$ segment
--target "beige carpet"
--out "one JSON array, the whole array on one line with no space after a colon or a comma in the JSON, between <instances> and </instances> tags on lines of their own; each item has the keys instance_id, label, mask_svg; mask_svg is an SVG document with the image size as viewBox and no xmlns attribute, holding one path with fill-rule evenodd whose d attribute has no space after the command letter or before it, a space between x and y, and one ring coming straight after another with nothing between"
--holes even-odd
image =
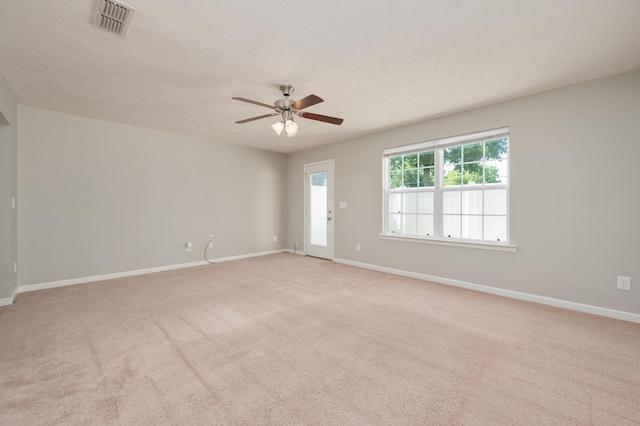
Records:
<instances>
[{"instance_id":1,"label":"beige carpet","mask_svg":"<svg viewBox=\"0 0 640 426\"><path fill-rule=\"evenodd\" d=\"M282 254L154 274L20 294L14 305L0 308L0 425L62 424L193 425L231 424L236 425L374 425L640 425L640 325L483 294L289 254Z\"/></svg>"}]
</instances>

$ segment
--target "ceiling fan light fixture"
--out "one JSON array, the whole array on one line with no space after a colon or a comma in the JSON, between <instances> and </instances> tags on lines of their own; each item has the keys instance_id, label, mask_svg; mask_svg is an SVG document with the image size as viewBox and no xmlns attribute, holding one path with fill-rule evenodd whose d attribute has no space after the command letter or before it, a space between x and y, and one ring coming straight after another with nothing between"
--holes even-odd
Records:
<instances>
[{"instance_id":1,"label":"ceiling fan light fixture","mask_svg":"<svg viewBox=\"0 0 640 426\"><path fill-rule=\"evenodd\" d=\"M292 119L288 119L285 124L285 130L286 134L290 137L295 136L298 132L298 125Z\"/></svg>"},{"instance_id":2,"label":"ceiling fan light fixture","mask_svg":"<svg viewBox=\"0 0 640 426\"><path fill-rule=\"evenodd\" d=\"M276 132L277 135L280 135L285 127L285 126L284 122L280 121L272 125L271 124L272 129Z\"/></svg>"}]
</instances>

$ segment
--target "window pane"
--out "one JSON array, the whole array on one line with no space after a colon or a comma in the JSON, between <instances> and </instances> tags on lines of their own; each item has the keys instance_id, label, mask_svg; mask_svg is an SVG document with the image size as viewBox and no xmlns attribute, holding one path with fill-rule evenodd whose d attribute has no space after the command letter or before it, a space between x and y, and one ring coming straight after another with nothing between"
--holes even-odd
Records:
<instances>
[{"instance_id":1,"label":"window pane","mask_svg":"<svg viewBox=\"0 0 640 426\"><path fill-rule=\"evenodd\" d=\"M456 147L452 147L444 149L444 158L445 164L453 164L460 163L461 161L461 148L462 147L458 146Z\"/></svg>"},{"instance_id":2,"label":"window pane","mask_svg":"<svg viewBox=\"0 0 640 426\"><path fill-rule=\"evenodd\" d=\"M461 214L461 197L459 191L447 191L443 193L443 213L448 214Z\"/></svg>"},{"instance_id":3,"label":"window pane","mask_svg":"<svg viewBox=\"0 0 640 426\"><path fill-rule=\"evenodd\" d=\"M461 218L462 229L461 238L470 239L475 239L482 240L482 216L474 216L462 215Z\"/></svg>"},{"instance_id":4,"label":"window pane","mask_svg":"<svg viewBox=\"0 0 640 426\"><path fill-rule=\"evenodd\" d=\"M388 210L387 208L388 213L400 213L401 211L401 194L389 194L388 197Z\"/></svg>"},{"instance_id":5,"label":"window pane","mask_svg":"<svg viewBox=\"0 0 640 426\"><path fill-rule=\"evenodd\" d=\"M482 142L478 143L463 146L463 162L471 162L478 161L482 160L483 156L483 143Z\"/></svg>"},{"instance_id":6,"label":"window pane","mask_svg":"<svg viewBox=\"0 0 640 426\"><path fill-rule=\"evenodd\" d=\"M494 189L492 190L484 190L484 214L497 215L507 215L507 189Z\"/></svg>"},{"instance_id":7,"label":"window pane","mask_svg":"<svg viewBox=\"0 0 640 426\"><path fill-rule=\"evenodd\" d=\"M434 185L434 168L425 168L419 170L419 186L422 187L433 187Z\"/></svg>"},{"instance_id":8,"label":"window pane","mask_svg":"<svg viewBox=\"0 0 640 426\"><path fill-rule=\"evenodd\" d=\"M417 213L418 193L406 193L402 195L402 213Z\"/></svg>"},{"instance_id":9,"label":"window pane","mask_svg":"<svg viewBox=\"0 0 640 426\"><path fill-rule=\"evenodd\" d=\"M485 164L485 183L501 183L506 184L507 180L508 170L506 161L487 161Z\"/></svg>"},{"instance_id":10,"label":"window pane","mask_svg":"<svg viewBox=\"0 0 640 426\"><path fill-rule=\"evenodd\" d=\"M392 171L396 171L401 169L402 167L402 158L401 156L397 156L395 157L391 157L389 160L389 170Z\"/></svg>"},{"instance_id":11,"label":"window pane","mask_svg":"<svg viewBox=\"0 0 640 426\"><path fill-rule=\"evenodd\" d=\"M503 139L495 140L486 143L485 151L485 155L487 160L502 158L507 158L507 151L508 149L507 144L508 138Z\"/></svg>"},{"instance_id":12,"label":"window pane","mask_svg":"<svg viewBox=\"0 0 640 426\"><path fill-rule=\"evenodd\" d=\"M434 192L419 192L418 195L418 213L434 213Z\"/></svg>"},{"instance_id":13,"label":"window pane","mask_svg":"<svg viewBox=\"0 0 640 426\"><path fill-rule=\"evenodd\" d=\"M418 154L412 154L404 156L404 163L403 168L405 169L409 169L416 168L419 166L417 165L418 159Z\"/></svg>"},{"instance_id":14,"label":"window pane","mask_svg":"<svg viewBox=\"0 0 640 426\"><path fill-rule=\"evenodd\" d=\"M394 189L401 188L402 186L402 171L392 171L391 173L390 171L389 183L389 187L390 189Z\"/></svg>"},{"instance_id":15,"label":"window pane","mask_svg":"<svg viewBox=\"0 0 640 426\"><path fill-rule=\"evenodd\" d=\"M417 177L417 170L413 169L414 170L405 170L404 173L404 187L409 188L413 188L418 186Z\"/></svg>"},{"instance_id":16,"label":"window pane","mask_svg":"<svg viewBox=\"0 0 640 426\"><path fill-rule=\"evenodd\" d=\"M425 236L434 236L434 220L432 214L418 214L418 235Z\"/></svg>"},{"instance_id":17,"label":"window pane","mask_svg":"<svg viewBox=\"0 0 640 426\"><path fill-rule=\"evenodd\" d=\"M430 167L434 166L434 151L429 151L431 152L424 152L419 154L419 167Z\"/></svg>"},{"instance_id":18,"label":"window pane","mask_svg":"<svg viewBox=\"0 0 640 426\"><path fill-rule=\"evenodd\" d=\"M461 214L482 214L482 191L477 190L473 191L461 191Z\"/></svg>"},{"instance_id":19,"label":"window pane","mask_svg":"<svg viewBox=\"0 0 640 426\"><path fill-rule=\"evenodd\" d=\"M494 241L507 241L507 221L506 216L486 216L484 219L484 239Z\"/></svg>"},{"instance_id":20,"label":"window pane","mask_svg":"<svg viewBox=\"0 0 640 426\"><path fill-rule=\"evenodd\" d=\"M444 174L443 179L444 186L460 186L462 178L460 170L460 166L455 166L455 168L452 166L445 166L444 170L445 170Z\"/></svg>"},{"instance_id":21,"label":"window pane","mask_svg":"<svg viewBox=\"0 0 640 426\"><path fill-rule=\"evenodd\" d=\"M460 238L460 215L444 215L443 220L443 236L446 237L456 238Z\"/></svg>"},{"instance_id":22,"label":"window pane","mask_svg":"<svg viewBox=\"0 0 640 426\"><path fill-rule=\"evenodd\" d=\"M387 226L387 232L390 233L400 234L401 232L401 215L399 214L390 214L388 215Z\"/></svg>"},{"instance_id":23,"label":"window pane","mask_svg":"<svg viewBox=\"0 0 640 426\"><path fill-rule=\"evenodd\" d=\"M417 214L404 214L402 218L403 224L402 222L403 228L403 233L409 235L417 235Z\"/></svg>"},{"instance_id":24,"label":"window pane","mask_svg":"<svg viewBox=\"0 0 640 426\"><path fill-rule=\"evenodd\" d=\"M507 232L509 224L508 209L508 132L504 138L476 143L468 136L443 139L440 149L434 145L425 151L414 150L399 156L395 148L384 151L385 155L391 154L383 169L387 170L386 211L387 233L401 235L436 236L454 239L496 241L507 242ZM458 145L447 145L455 140ZM413 149L405 146L401 149Z\"/></svg>"},{"instance_id":25,"label":"window pane","mask_svg":"<svg viewBox=\"0 0 640 426\"><path fill-rule=\"evenodd\" d=\"M483 183L483 174L482 165L479 163L471 163L469 164L465 164L461 167L463 167L463 180L465 185L474 185Z\"/></svg>"}]
</instances>

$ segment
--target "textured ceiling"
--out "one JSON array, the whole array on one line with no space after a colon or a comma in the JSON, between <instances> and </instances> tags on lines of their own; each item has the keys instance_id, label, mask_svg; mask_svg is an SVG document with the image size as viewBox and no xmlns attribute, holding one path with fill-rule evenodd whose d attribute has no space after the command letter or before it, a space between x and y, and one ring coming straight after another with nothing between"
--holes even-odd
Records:
<instances>
[{"instance_id":1,"label":"textured ceiling","mask_svg":"<svg viewBox=\"0 0 640 426\"><path fill-rule=\"evenodd\" d=\"M0 0L0 68L19 103L37 107L281 152L293 152L455 112L640 68L640 0L486 0L480 1L424 0L373 1L215 0L130 0L123 2L137 9L126 39L91 25L95 0ZM278 137L269 127L276 119L270 118L239 125L233 122L270 112L266 108L232 100L233 95L271 104L282 97L277 87L283 83L295 85L294 100L314 93L326 100L307 111L346 119L341 126L299 119L300 132L295 138Z\"/></svg>"}]
</instances>

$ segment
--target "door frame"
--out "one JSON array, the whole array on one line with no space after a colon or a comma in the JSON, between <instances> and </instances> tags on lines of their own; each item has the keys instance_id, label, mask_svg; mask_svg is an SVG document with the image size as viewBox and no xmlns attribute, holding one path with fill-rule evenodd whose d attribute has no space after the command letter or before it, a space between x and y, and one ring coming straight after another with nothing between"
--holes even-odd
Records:
<instances>
[{"instance_id":1,"label":"door frame","mask_svg":"<svg viewBox=\"0 0 640 426\"><path fill-rule=\"evenodd\" d=\"M335 173L335 159L331 159L305 164L303 166L304 205L303 209L304 231L304 245L305 255L309 255L308 250L310 225L309 218L309 202L310 202L307 170L310 168L324 165L328 165L327 190L327 209L333 213L330 214L331 220L328 224L327 231L327 256L318 256L329 260L333 260L335 252L335 240L334 236L335 222L335 204L334 200L335 196L334 191L335 187L334 183Z\"/></svg>"}]
</instances>

